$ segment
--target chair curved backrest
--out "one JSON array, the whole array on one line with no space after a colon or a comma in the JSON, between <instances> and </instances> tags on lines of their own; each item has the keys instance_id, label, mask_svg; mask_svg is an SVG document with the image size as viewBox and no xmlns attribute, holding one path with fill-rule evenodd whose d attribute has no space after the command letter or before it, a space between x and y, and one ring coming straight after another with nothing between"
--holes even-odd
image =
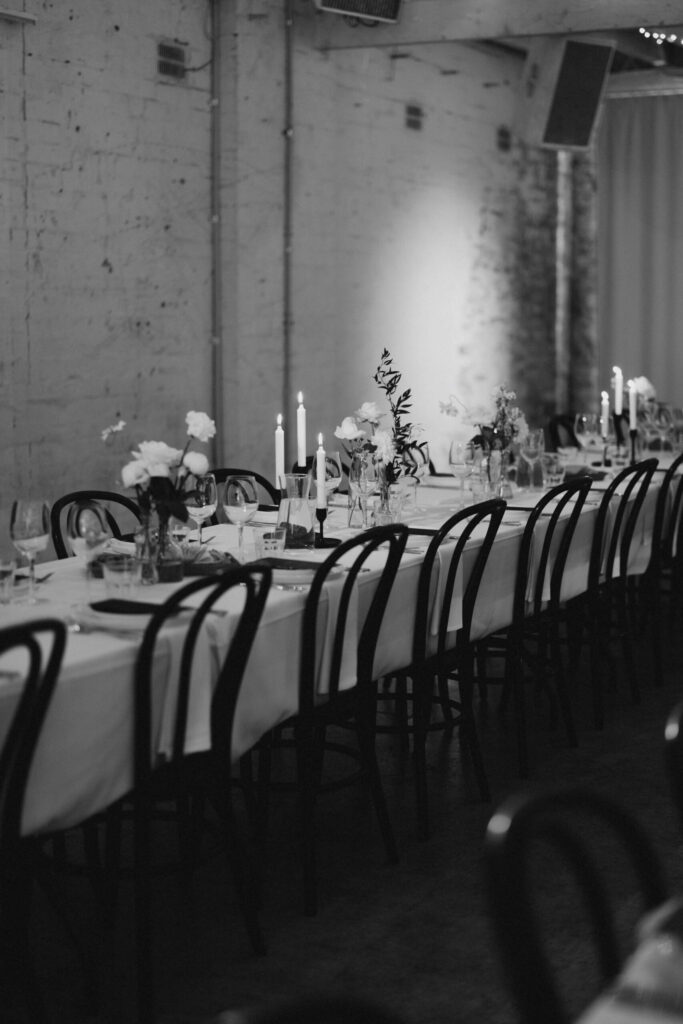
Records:
<instances>
[{"instance_id":1,"label":"chair curved backrest","mask_svg":"<svg viewBox=\"0 0 683 1024\"><path fill-rule=\"evenodd\" d=\"M152 942L150 825L154 768L169 765L168 761L159 762L152 744L154 656L162 627L176 617L188 600L205 591L185 630L179 668L170 766L178 771L184 757L193 660L200 631L215 603L229 591L234 590L241 600L239 613L229 615L232 623L231 637L212 692L210 717L211 731L211 794L222 800L220 810L230 817L230 770L232 758L232 733L236 706L245 668L269 590L272 573L267 565L238 566L215 576L196 578L173 593L153 614L147 626L136 658L134 716L134 825L137 983L139 1020L153 1020L154 994ZM252 942L260 946L262 942L252 907L244 893L238 890ZM245 866L234 851L235 873L241 875Z\"/></svg>"},{"instance_id":2,"label":"chair curved backrest","mask_svg":"<svg viewBox=\"0 0 683 1024\"><path fill-rule=\"evenodd\" d=\"M548 882L555 878L559 862L569 868L576 879L598 955L597 964L604 985L614 980L624 961L617 934L616 915L610 898L609 883L614 865L612 860L605 862L604 848L612 849L615 841L630 865L645 910L653 909L665 900L667 894L661 866L647 831L631 814L607 796L577 788L534 793L529 791L514 794L503 802L488 821L484 847L484 863L492 921L501 958L523 1024L567 1024L576 1018L576 1010L566 1007L561 995L562 987L555 975L549 950L550 931L544 935L535 895L542 890L543 880L539 875L539 861L531 858L540 846L557 853L557 858L541 861L548 868ZM603 860L598 859L602 844Z\"/></svg>"},{"instance_id":3,"label":"chair curved backrest","mask_svg":"<svg viewBox=\"0 0 683 1024\"><path fill-rule=\"evenodd\" d=\"M656 580L663 567L670 565L675 555L677 535L680 527L681 515L683 508L683 475L679 472L683 463L683 451L672 462L663 477L657 499L652 539L652 549L648 572L652 573Z\"/></svg>"},{"instance_id":4,"label":"chair curved backrest","mask_svg":"<svg viewBox=\"0 0 683 1024\"><path fill-rule=\"evenodd\" d=\"M407 540L408 528L402 524L391 524L370 529L338 545L316 571L307 597L302 624L302 639L299 688L299 717L312 713L316 703L317 693L317 675L320 651L318 626L323 588L331 579L331 575L343 565L344 578L335 613L336 617L332 639L329 671L323 685L330 700L339 693L346 628L352 594L360 573L370 556L381 549L386 549L386 558L360 630L357 652L356 677L358 682L370 682L373 677L373 665L376 645L386 606ZM350 553L356 555L351 563L346 557Z\"/></svg>"},{"instance_id":5,"label":"chair curved backrest","mask_svg":"<svg viewBox=\"0 0 683 1024\"><path fill-rule=\"evenodd\" d=\"M446 572L445 582L441 591L436 651L437 662L443 660L447 647L452 646L452 635L449 629L449 615L454 596L455 584L465 548L477 528L485 524L486 532L477 552L463 592L462 601L462 626L458 633L458 643L469 643L472 621L479 587L491 549L507 504L501 499L491 499L456 512L440 527L430 541L421 567L417 593L415 626L413 642L413 664L421 664L433 645L430 641L431 617L430 596L433 586L432 578L441 547L450 541L450 534L455 531L456 540L446 564L439 565L439 573ZM423 532L418 528L411 528L410 535L419 535Z\"/></svg>"},{"instance_id":6,"label":"chair curved backrest","mask_svg":"<svg viewBox=\"0 0 683 1024\"><path fill-rule=\"evenodd\" d=\"M588 579L588 592L594 592L600 585L602 579L609 581L613 578L617 555L619 559L618 575L622 580L627 577L630 552L636 525L640 515L647 491L657 465L657 459L647 459L625 468L618 473L607 487L600 502L591 549Z\"/></svg>"},{"instance_id":7,"label":"chair curved backrest","mask_svg":"<svg viewBox=\"0 0 683 1024\"><path fill-rule=\"evenodd\" d=\"M234 475L249 475L253 476L261 492L260 497L264 499L259 506L262 509L271 506L279 506L281 498L281 491L274 485L263 475L250 469L245 469L226 467L222 467L212 470L218 485L224 483L229 476Z\"/></svg>"},{"instance_id":8,"label":"chair curved backrest","mask_svg":"<svg viewBox=\"0 0 683 1024\"><path fill-rule=\"evenodd\" d=\"M12 651L24 652L27 657L26 669L16 672L23 676L22 689L0 755L0 859L3 882L7 868L21 838L21 823L26 787L34 753L62 663L66 642L66 626L62 621L46 618L0 629L0 656Z\"/></svg>"},{"instance_id":9,"label":"chair curved backrest","mask_svg":"<svg viewBox=\"0 0 683 1024\"><path fill-rule=\"evenodd\" d=\"M114 538L120 539L131 531L121 529L120 523L114 513L114 509L138 525L141 521L139 507L133 499L119 493L103 490L80 490L64 494L52 504L50 516L51 528L51 537L57 557L61 559L68 557L73 553L67 548L65 537L66 517L71 506L82 504L84 509L93 504L100 507Z\"/></svg>"},{"instance_id":10,"label":"chair curved backrest","mask_svg":"<svg viewBox=\"0 0 683 1024\"><path fill-rule=\"evenodd\" d=\"M521 541L516 573L513 618L513 625L519 626L529 614L539 616L548 602L551 614L559 609L563 575L572 539L591 484L590 477L580 477L552 488L541 497L528 516ZM534 536L537 524L541 517L547 518L547 526L539 552ZM533 574L533 592L529 600L529 575ZM562 534L558 545L555 539L558 532ZM567 516L564 512L572 504Z\"/></svg>"}]
</instances>

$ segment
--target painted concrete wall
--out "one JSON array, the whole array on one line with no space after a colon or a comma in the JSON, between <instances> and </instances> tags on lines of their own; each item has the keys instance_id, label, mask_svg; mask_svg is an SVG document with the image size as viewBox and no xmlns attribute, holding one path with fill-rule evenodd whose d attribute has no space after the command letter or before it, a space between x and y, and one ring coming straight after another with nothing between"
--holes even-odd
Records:
<instances>
[{"instance_id":1,"label":"painted concrete wall","mask_svg":"<svg viewBox=\"0 0 683 1024\"><path fill-rule=\"evenodd\" d=\"M295 392L305 391L311 451L318 430L331 442L334 426L364 400L378 397L370 378L383 347L389 348L415 396L414 413L442 466L453 425L438 413L438 401L454 393L469 406L486 402L492 386L505 379L515 386L532 419L546 413L553 396L555 156L499 143L513 119L519 60L501 51L447 44L400 52L373 50L322 53L313 48L315 13L307 0L295 1L292 29L292 207L290 369L286 374L283 261L286 46L283 5L269 0L238 0L223 4L219 110L222 261L221 290L224 436L219 440L224 462L246 464L273 475L272 439L276 413L284 413L293 459ZM49 499L77 486L114 486L128 448L149 437L180 444L187 409L212 409L210 68L191 72L182 84L156 74L156 43L176 39L186 43L190 66L206 65L208 4L200 0L75 0L67 5L47 0L35 8L39 23L24 28L0 23L1 284L0 449L0 532L13 494L42 492ZM120 414L130 427L103 447L99 431ZM419 104L424 114L421 132L405 127L406 104Z\"/></svg>"},{"instance_id":2,"label":"painted concrete wall","mask_svg":"<svg viewBox=\"0 0 683 1024\"><path fill-rule=\"evenodd\" d=\"M282 134L287 122L284 99L285 47L282 11L270 3L237 3L244 16L240 21L235 53L238 103L229 112L238 122L239 153L226 174L239 223L227 303L236 314L229 363L238 370L226 384L228 445L272 473L271 432L278 411L293 432L296 392L304 392L311 434L323 433L328 444L336 424L365 400L380 397L370 379L383 347L388 347L414 394L414 421L422 424L441 468L454 424L439 413L439 401L454 393L470 406L487 403L493 386L505 379L516 386L532 418L542 419L553 402L554 242L556 207L556 155L527 149L513 139L507 151L500 143L514 117L520 60L501 51L449 44L398 51L377 49L323 53L314 48L314 12L306 1L294 5L291 123L293 127L291 375L284 396L277 373L282 364ZM406 105L423 109L422 131L406 128ZM237 395L248 373L255 402L246 408Z\"/></svg>"}]
</instances>

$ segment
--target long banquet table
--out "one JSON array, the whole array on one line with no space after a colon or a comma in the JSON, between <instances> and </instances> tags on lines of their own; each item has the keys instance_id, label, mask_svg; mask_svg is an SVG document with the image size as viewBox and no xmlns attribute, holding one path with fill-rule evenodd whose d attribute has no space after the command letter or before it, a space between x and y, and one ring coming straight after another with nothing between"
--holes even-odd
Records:
<instances>
[{"instance_id":1,"label":"long banquet table","mask_svg":"<svg viewBox=\"0 0 683 1024\"><path fill-rule=\"evenodd\" d=\"M141 631L121 632L122 624L114 633L107 628L70 633L61 673L31 769L22 828L28 834L76 825L129 791L132 779L133 678ZM234 758L244 754L269 730L297 710L301 617L307 593L272 587L240 691L233 737ZM506 511L481 583L472 635L482 637L510 624L517 557L525 520L524 512ZM375 659L377 677L409 663L418 577L429 536L410 538L386 611ZM52 574L39 588L41 603L31 606L16 604L0 606L0 626L45 616L69 619L89 601L104 597L104 583L90 580L86 586L84 566L76 557L38 565L38 577ZM187 750L208 749L210 695L217 662L229 643L234 595L222 599L226 616L209 616L200 644L189 712ZM174 670L184 623L165 627L154 678L155 740L159 754L168 753L174 702ZM591 538L601 495L591 490L577 529L565 573L564 598L575 596L585 591ZM427 478L418 489L418 508L405 520L411 525L427 529L439 526L454 510L453 482L445 478ZM643 510L630 571L640 573L647 567L659 476L655 477ZM0 661L0 744L9 721L19 686L16 664ZM379 567L378 554L358 581L357 614L359 623L370 598ZM352 535L341 495L327 517L326 534L343 539ZM478 543L476 534L466 549L463 568L448 624L455 631L461 625L459 598ZM235 527L223 525L211 529L212 548L236 551ZM159 584L144 588L143 599L162 602L179 584ZM539 493L516 494L513 504L533 507ZM308 550L304 558L322 561L329 552ZM439 602L438 580L433 589L433 601ZM545 520L539 520L537 531L545 530ZM333 608L332 590L327 603Z\"/></svg>"}]
</instances>

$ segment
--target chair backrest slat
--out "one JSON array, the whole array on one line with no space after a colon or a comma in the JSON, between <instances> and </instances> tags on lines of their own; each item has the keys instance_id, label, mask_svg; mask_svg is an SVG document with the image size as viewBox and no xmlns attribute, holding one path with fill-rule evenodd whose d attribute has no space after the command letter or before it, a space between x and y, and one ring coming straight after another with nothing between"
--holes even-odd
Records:
<instances>
[{"instance_id":1,"label":"chair backrest slat","mask_svg":"<svg viewBox=\"0 0 683 1024\"><path fill-rule=\"evenodd\" d=\"M171 759L177 763L184 756L193 659L200 630L216 602L230 590L237 589L242 602L227 650L214 683L211 713L212 753L227 763L231 757L232 728L238 695L247 661L266 601L273 572L268 566L254 564L249 566L239 566L213 576L198 577L174 592L150 619L137 654L135 693L135 769L136 787L145 784L151 772L155 754L151 747L152 705L152 668L160 631L194 595L206 591L203 600L197 605L185 632L179 670Z\"/></svg>"},{"instance_id":2,"label":"chair backrest slat","mask_svg":"<svg viewBox=\"0 0 683 1024\"><path fill-rule=\"evenodd\" d=\"M27 659L22 688L0 755L0 850L4 863L20 840L23 809L29 774L45 717L58 679L66 644L66 626L62 621L46 618L0 629L0 656L12 651L23 651Z\"/></svg>"},{"instance_id":3,"label":"chair backrest slat","mask_svg":"<svg viewBox=\"0 0 683 1024\"><path fill-rule=\"evenodd\" d=\"M68 513L70 506L80 504L86 507L89 502L102 507L106 521L114 537L121 540L122 531L115 515L110 506L116 507L133 517L136 524L141 522L140 510L136 502L130 497L111 491L92 489L85 489L64 494L52 504L50 516L52 541L57 557L61 559L71 556L72 552L68 550L65 539L65 528L62 524L63 513Z\"/></svg>"},{"instance_id":4,"label":"chair backrest slat","mask_svg":"<svg viewBox=\"0 0 683 1024\"><path fill-rule=\"evenodd\" d=\"M462 626L459 633L461 643L469 639L478 590L489 555L506 507L503 499L492 499L455 512L439 529L429 543L420 572L418 584L413 642L413 662L422 662L430 645L430 595L433 588L432 579L441 546L450 542L450 534L457 530L456 540L448 562L445 584L442 590L437 639L437 654L441 657L451 642L448 625L458 571L467 545L476 529L486 523L486 532L479 546L464 589L462 601ZM418 528L410 531L411 535L420 535L422 531Z\"/></svg>"},{"instance_id":5,"label":"chair backrest slat","mask_svg":"<svg viewBox=\"0 0 683 1024\"><path fill-rule=\"evenodd\" d=\"M530 512L524 527L516 569L513 619L513 624L520 625L529 613L539 616L548 599L552 608L557 608L560 600L563 576L570 547L591 483L589 477L581 477L554 487L542 496ZM535 551L535 531L541 517L548 518L540 552ZM534 588L530 609L528 605L529 575L534 570ZM559 544L553 552L555 539L559 530L560 536ZM571 505L569 513L564 512Z\"/></svg>"},{"instance_id":6,"label":"chair backrest slat","mask_svg":"<svg viewBox=\"0 0 683 1024\"><path fill-rule=\"evenodd\" d=\"M318 626L323 588L337 568L343 564L344 579L337 606L328 676L324 682L327 693L332 700L339 691L340 677L350 601L360 573L372 553L385 549L386 558L359 631L356 666L357 681L370 681L376 645L385 610L408 536L408 528L400 523L370 529L344 542L334 549L315 574L306 601L302 624L299 690L299 716L310 713L316 703L318 666L320 659ZM342 561L350 553L356 554L352 562Z\"/></svg>"},{"instance_id":7,"label":"chair backrest slat","mask_svg":"<svg viewBox=\"0 0 683 1024\"><path fill-rule=\"evenodd\" d=\"M601 499L592 543L589 567L588 589L596 589L603 577L609 580L613 576L617 553L619 554L619 574L623 577L627 576L630 550L636 527L648 489L657 465L657 459L648 459L627 467L620 471L607 487Z\"/></svg>"}]
</instances>

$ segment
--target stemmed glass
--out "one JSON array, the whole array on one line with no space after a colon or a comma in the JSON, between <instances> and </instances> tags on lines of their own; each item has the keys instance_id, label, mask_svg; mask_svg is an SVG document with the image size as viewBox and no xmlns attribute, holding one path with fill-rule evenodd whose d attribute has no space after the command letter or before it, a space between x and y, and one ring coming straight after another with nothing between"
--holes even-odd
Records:
<instances>
[{"instance_id":1,"label":"stemmed glass","mask_svg":"<svg viewBox=\"0 0 683 1024\"><path fill-rule=\"evenodd\" d=\"M461 442L455 441L450 444L449 455L449 466L452 474L458 482L458 494L459 498L456 509L463 508L465 504L464 497L464 482L473 472L475 459L474 446L469 442Z\"/></svg>"},{"instance_id":2,"label":"stemmed glass","mask_svg":"<svg viewBox=\"0 0 683 1024\"><path fill-rule=\"evenodd\" d=\"M197 527L198 533L198 544L202 544L202 529L204 521L208 519L215 513L218 501L216 480L214 474L209 473L195 478L195 488L185 494L185 505L189 515Z\"/></svg>"},{"instance_id":3,"label":"stemmed glass","mask_svg":"<svg viewBox=\"0 0 683 1024\"><path fill-rule=\"evenodd\" d=\"M581 446L582 456L584 463L588 463L591 455L598 452L600 445L600 417L596 414L580 413L575 417L574 432L577 440Z\"/></svg>"},{"instance_id":4,"label":"stemmed glass","mask_svg":"<svg viewBox=\"0 0 683 1024\"><path fill-rule=\"evenodd\" d=\"M226 515L231 522L238 525L239 562L244 562L244 546L243 535L244 525L252 519L258 510L258 492L255 478L250 475L233 475L226 478L223 504Z\"/></svg>"},{"instance_id":5,"label":"stemmed glass","mask_svg":"<svg viewBox=\"0 0 683 1024\"><path fill-rule=\"evenodd\" d=\"M37 553L46 549L49 541L50 529L50 512L48 504L42 500L14 500L10 517L10 537L15 548L27 559L29 567L29 577L27 603L34 604L38 601L35 588L35 573L34 566Z\"/></svg>"},{"instance_id":6,"label":"stemmed glass","mask_svg":"<svg viewBox=\"0 0 683 1024\"><path fill-rule=\"evenodd\" d=\"M529 483L531 488L534 489L534 480L536 467L539 463L545 448L545 439L543 427L529 430L520 447L520 453L524 461L529 467Z\"/></svg>"},{"instance_id":7,"label":"stemmed glass","mask_svg":"<svg viewBox=\"0 0 683 1024\"><path fill-rule=\"evenodd\" d=\"M342 467L340 454L337 452L328 452L325 457L325 487L328 499L330 495L336 492L341 484L342 476Z\"/></svg>"},{"instance_id":8,"label":"stemmed glass","mask_svg":"<svg viewBox=\"0 0 683 1024\"><path fill-rule=\"evenodd\" d=\"M94 500L86 499L72 503L68 511L66 525L66 538L73 555L88 566L106 547L113 536L112 530L108 524L104 507Z\"/></svg>"}]
</instances>

